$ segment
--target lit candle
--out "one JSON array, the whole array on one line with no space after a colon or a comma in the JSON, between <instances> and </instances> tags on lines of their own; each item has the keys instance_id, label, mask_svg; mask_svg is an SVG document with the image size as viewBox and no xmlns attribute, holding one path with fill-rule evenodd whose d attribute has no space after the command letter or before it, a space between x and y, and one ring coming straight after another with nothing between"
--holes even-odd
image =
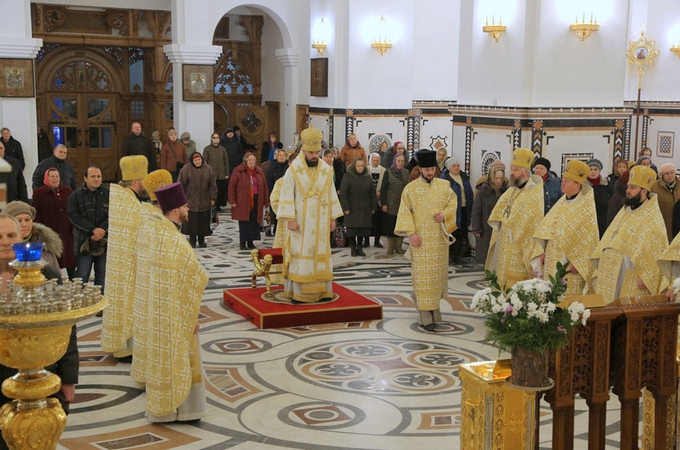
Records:
<instances>
[{"instance_id":1,"label":"lit candle","mask_svg":"<svg viewBox=\"0 0 680 450\"><path fill-rule=\"evenodd\" d=\"M593 14L591 10L591 18L590 21L592 25L593 22Z\"/></svg>"},{"instance_id":2,"label":"lit candle","mask_svg":"<svg viewBox=\"0 0 680 450\"><path fill-rule=\"evenodd\" d=\"M18 261L23 262L39 261L41 259L42 251L44 246L44 242L28 242L24 243L13 244L12 246L15 252L16 257Z\"/></svg>"}]
</instances>

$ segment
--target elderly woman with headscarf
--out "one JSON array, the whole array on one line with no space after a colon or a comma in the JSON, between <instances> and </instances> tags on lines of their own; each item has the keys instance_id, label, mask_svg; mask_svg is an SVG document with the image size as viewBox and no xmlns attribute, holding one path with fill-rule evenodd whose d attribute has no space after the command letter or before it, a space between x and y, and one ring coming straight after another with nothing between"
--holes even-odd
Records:
<instances>
[{"instance_id":1,"label":"elderly woman with headscarf","mask_svg":"<svg viewBox=\"0 0 680 450\"><path fill-rule=\"evenodd\" d=\"M394 234L403 189L408 184L409 176L409 172L405 167L405 156L402 152L394 156L392 165L389 169L385 171L380 189L381 209L383 213L383 234L387 236L388 244L387 254L392 255L395 251L399 254L403 254L406 252L402 249L403 237L399 237Z\"/></svg>"},{"instance_id":2,"label":"elderly woman with headscarf","mask_svg":"<svg viewBox=\"0 0 680 450\"><path fill-rule=\"evenodd\" d=\"M70 279L75 275L76 261L74 251L73 227L68 215L68 199L72 192L70 187L61 184L60 175L56 168L50 168L45 172L43 186L33 191L32 205L35 209L35 221L43 224L50 228L58 234L63 244L63 254L58 258L59 268L66 268Z\"/></svg>"},{"instance_id":3,"label":"elderly woman with headscarf","mask_svg":"<svg viewBox=\"0 0 680 450\"><path fill-rule=\"evenodd\" d=\"M372 234L374 237L374 246L378 248L383 248L380 238L383 230L382 219L383 215L381 209L381 202L380 191L386 169L380 165L382 155L377 153L372 153L370 157L370 163L369 170L376 192L377 207L374 207L375 213L373 214L372 229ZM365 242L366 246L370 245L370 243L366 237Z\"/></svg>"},{"instance_id":4,"label":"elderly woman with headscarf","mask_svg":"<svg viewBox=\"0 0 680 450\"><path fill-rule=\"evenodd\" d=\"M230 179L228 194L229 201L231 208L232 219L239 221L239 230L240 250L255 249L253 241L261 239L260 230L260 224L264 215L264 208L270 206L269 193L264 173L257 163L255 155L250 152L243 157L243 163L238 165L234 170Z\"/></svg>"},{"instance_id":5,"label":"elderly woman with headscarf","mask_svg":"<svg viewBox=\"0 0 680 450\"><path fill-rule=\"evenodd\" d=\"M24 242L43 242L45 245L42 254L42 258L52 267L57 271L61 270L57 259L63 255L63 244L59 235L54 231L48 227L40 223L34 222L36 215L36 209L27 203L20 201L12 201L2 209L2 213L12 216L19 222L21 230L21 236Z\"/></svg>"},{"instance_id":6,"label":"elderly woman with headscarf","mask_svg":"<svg viewBox=\"0 0 680 450\"><path fill-rule=\"evenodd\" d=\"M188 215L188 221L181 226L183 234L188 235L191 246L195 248L197 244L201 248L207 247L205 237L211 234L210 223L210 208L215 205L217 194L216 176L212 168L205 163L200 153L196 152L191 155L190 163L183 167L179 174L178 180L182 185L187 199Z\"/></svg>"},{"instance_id":7,"label":"elderly woman with headscarf","mask_svg":"<svg viewBox=\"0 0 680 450\"><path fill-rule=\"evenodd\" d=\"M470 222L472 211L474 195L468 175L461 170L460 163L456 158L452 157L445 160L445 168L441 176L441 178L449 182L458 199L457 204L456 221L457 229L452 233L456 241L449 248L450 260L455 264L462 264L462 259L469 248L468 235L468 229Z\"/></svg>"},{"instance_id":8,"label":"elderly woman with headscarf","mask_svg":"<svg viewBox=\"0 0 680 450\"><path fill-rule=\"evenodd\" d=\"M508 180L505 176L505 166L500 160L496 160L490 166L488 175L477 186L477 193L474 200L471 215L471 220L469 231L473 233L476 239L475 256L475 262L480 265L485 263L491 237L492 229L488 224L488 219L499 198L508 188Z\"/></svg>"},{"instance_id":9,"label":"elderly woman with headscarf","mask_svg":"<svg viewBox=\"0 0 680 450\"><path fill-rule=\"evenodd\" d=\"M369 171L366 167L363 159L357 158L348 168L342 181L339 198L344 214L344 225L347 230L346 234L349 239L352 256L367 256L363 250L363 237L370 235L372 228L372 217L377 203L375 188Z\"/></svg>"}]
</instances>

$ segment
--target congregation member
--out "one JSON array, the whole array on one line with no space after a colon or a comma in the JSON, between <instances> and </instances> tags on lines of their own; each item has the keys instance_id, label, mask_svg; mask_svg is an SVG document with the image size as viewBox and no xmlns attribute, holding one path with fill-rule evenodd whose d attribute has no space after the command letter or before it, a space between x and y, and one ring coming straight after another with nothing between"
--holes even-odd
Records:
<instances>
[{"instance_id":1,"label":"congregation member","mask_svg":"<svg viewBox=\"0 0 680 450\"><path fill-rule=\"evenodd\" d=\"M235 125L233 127L234 132L239 139L241 143L241 146L244 152L255 152L256 148L256 146L252 144L250 144L244 136L239 126Z\"/></svg>"},{"instance_id":2,"label":"congregation member","mask_svg":"<svg viewBox=\"0 0 680 450\"><path fill-rule=\"evenodd\" d=\"M326 151L324 151L324 161L326 161L329 166L333 168L333 182L335 186L336 192L339 195L342 179L346 171L346 167L343 162L339 158L339 151L337 147L333 147L329 149L332 155L332 161L326 159Z\"/></svg>"},{"instance_id":3,"label":"congregation member","mask_svg":"<svg viewBox=\"0 0 680 450\"><path fill-rule=\"evenodd\" d=\"M155 156L154 142L144 134L140 123L134 122L131 126L131 132L123 141L121 154L124 156L132 156L139 155L144 156L147 160L147 167L149 171L153 171L157 169L157 160Z\"/></svg>"},{"instance_id":4,"label":"congregation member","mask_svg":"<svg viewBox=\"0 0 680 450\"><path fill-rule=\"evenodd\" d=\"M446 181L435 177L435 169L437 165L436 152L423 149L418 152L418 159L421 172L420 178L410 183L404 188L395 228L395 234L409 238L409 250L412 266L413 297L419 314L418 324L428 331L434 331L437 323L441 321L440 301L448 298L448 247L454 238L450 235L456 228L457 197Z\"/></svg>"},{"instance_id":5,"label":"congregation member","mask_svg":"<svg viewBox=\"0 0 680 450\"><path fill-rule=\"evenodd\" d=\"M608 228L592 255L592 261L596 269L594 275L595 292L603 296L607 304L622 296L656 295L667 288L668 282L660 271L657 261L668 245L667 236L662 214L659 209L657 195L651 192L651 188L656 178L656 173L650 167L636 166L631 169L627 188L625 206L621 209Z\"/></svg>"},{"instance_id":6,"label":"congregation member","mask_svg":"<svg viewBox=\"0 0 680 450\"><path fill-rule=\"evenodd\" d=\"M254 154L248 153L237 167L233 170L228 189L228 200L230 204L232 219L239 222L239 232L240 250L255 249L254 241L261 241L261 231L260 227L264 214L264 208L270 206L269 193L263 170L256 163L256 158Z\"/></svg>"},{"instance_id":7,"label":"congregation member","mask_svg":"<svg viewBox=\"0 0 680 450\"><path fill-rule=\"evenodd\" d=\"M616 182L623 174L624 172L628 170L628 162L624 159L617 156L614 160L612 173L607 176L609 186L614 188L615 191Z\"/></svg>"},{"instance_id":8,"label":"congregation member","mask_svg":"<svg viewBox=\"0 0 680 450\"><path fill-rule=\"evenodd\" d=\"M135 297L137 270L138 240L141 217L141 199L149 197L142 181L147 176L148 158L143 155L121 157L119 163L122 179L118 185L110 184L109 209L109 220L105 295L110 303L104 311L101 332L101 346L104 351L111 353L117 358L128 358L132 356L133 340L133 308Z\"/></svg>"},{"instance_id":9,"label":"congregation member","mask_svg":"<svg viewBox=\"0 0 680 450\"><path fill-rule=\"evenodd\" d=\"M392 166L385 172L383 182L381 186L381 207L383 214L383 234L387 237L388 245L387 254L392 256L395 252L398 254L404 254L403 245L404 237L395 235L395 228L401 203L402 195L404 189L408 183L409 172L405 168L405 155L401 153L395 155L393 159Z\"/></svg>"},{"instance_id":10,"label":"congregation member","mask_svg":"<svg viewBox=\"0 0 680 450\"><path fill-rule=\"evenodd\" d=\"M0 172L0 183L5 183L6 187L6 197L8 202L15 201L19 201L28 202L27 188L24 176L22 171L20 162L14 158L6 156L4 144L0 141L0 158L5 160L11 167L11 171L7 172Z\"/></svg>"},{"instance_id":11,"label":"congregation member","mask_svg":"<svg viewBox=\"0 0 680 450\"><path fill-rule=\"evenodd\" d=\"M238 136L235 135L233 128L227 128L219 143L226 149L228 157L228 163L230 170L230 177L233 172L242 162L244 155L244 151Z\"/></svg>"},{"instance_id":12,"label":"congregation member","mask_svg":"<svg viewBox=\"0 0 680 450\"><path fill-rule=\"evenodd\" d=\"M557 263L568 264L568 272L565 277L566 281L566 294L583 295L589 292L589 283L592 272L591 258L592 250L597 246L599 239L593 189L584 183L590 172L589 166L582 161L574 159L568 162L560 184L563 195L540 222L532 237L540 244L532 258L532 264L540 270L543 279L548 281L556 273Z\"/></svg>"},{"instance_id":13,"label":"congregation member","mask_svg":"<svg viewBox=\"0 0 680 450\"><path fill-rule=\"evenodd\" d=\"M61 271L58 260L62 256L64 248L63 243L59 235L48 226L35 222L36 212L35 208L23 201L12 201L2 209L2 213L14 217L20 225L22 242L44 242L44 246L41 258L47 262L57 274Z\"/></svg>"},{"instance_id":14,"label":"congregation member","mask_svg":"<svg viewBox=\"0 0 680 450\"><path fill-rule=\"evenodd\" d=\"M289 162L285 150L281 149L276 149L274 161L272 161L266 175L266 180L269 192L273 192L274 187L278 180L284 176L289 166ZM278 220L275 212L272 207L271 222L271 227L267 230L266 235L269 236L276 233L278 222Z\"/></svg>"},{"instance_id":15,"label":"congregation member","mask_svg":"<svg viewBox=\"0 0 680 450\"><path fill-rule=\"evenodd\" d=\"M141 227L142 233L149 239L149 281L148 292L140 320L146 327L145 339L141 342L135 341L132 363L134 368L131 373L135 381L145 386L146 418L153 423L182 422L195 422L203 417L207 408L205 377L201 362L198 335L199 327L198 318L202 297L209 278L194 252L180 232L181 225L187 222L189 211L181 183L177 182L155 190L158 205L164 217L157 215L147 215Z\"/></svg>"},{"instance_id":16,"label":"congregation member","mask_svg":"<svg viewBox=\"0 0 680 450\"><path fill-rule=\"evenodd\" d=\"M333 172L329 166L318 159L321 148L322 132L311 125L300 133L302 154L294 160L283 179L277 214L280 220L286 220L289 235L288 244L284 249L284 296L295 302L310 303L333 297L332 287L333 273L330 244L330 234L335 228L335 220L343 214L332 180Z\"/></svg>"},{"instance_id":17,"label":"congregation member","mask_svg":"<svg viewBox=\"0 0 680 450\"><path fill-rule=\"evenodd\" d=\"M386 169L380 165L381 157L378 153L372 153L370 159L370 164L369 169L372 180L375 187L376 199L376 207L373 208L374 212L372 220L372 231L371 233L374 238L374 246L378 248L382 248L384 247L381 241L381 237L383 229L383 216L381 206L381 187L384 180L384 174ZM365 241L366 247L370 246L370 242Z\"/></svg>"},{"instance_id":18,"label":"congregation member","mask_svg":"<svg viewBox=\"0 0 680 450\"><path fill-rule=\"evenodd\" d=\"M345 163L345 167L349 167L355 159L361 158L363 161L367 161L367 156L365 150L360 143L355 133L349 135L345 144L342 148L340 152L340 159Z\"/></svg>"},{"instance_id":19,"label":"congregation member","mask_svg":"<svg viewBox=\"0 0 680 450\"><path fill-rule=\"evenodd\" d=\"M627 186L630 172L627 168L616 181L614 185L614 189L609 201L607 211L607 227L608 227L621 209L625 204Z\"/></svg>"},{"instance_id":20,"label":"congregation member","mask_svg":"<svg viewBox=\"0 0 680 450\"><path fill-rule=\"evenodd\" d=\"M370 236L372 229L372 218L377 204L375 186L372 181L370 173L366 167L363 159L357 157L348 168L341 185L340 194L340 202L344 214L343 225L345 226L351 250L351 256L366 256L363 248L365 243L364 238Z\"/></svg>"},{"instance_id":21,"label":"congregation member","mask_svg":"<svg viewBox=\"0 0 680 450\"><path fill-rule=\"evenodd\" d=\"M91 166L85 170L84 183L68 198L68 215L73 226L76 260L77 265L75 276L87 282L94 266L94 284L102 287L102 294L105 285L106 259L109 199L109 189L102 184L102 173L98 167Z\"/></svg>"},{"instance_id":22,"label":"congregation member","mask_svg":"<svg viewBox=\"0 0 680 450\"><path fill-rule=\"evenodd\" d=\"M673 210L674 206L680 199L680 187L678 184L679 177L676 176L676 169L674 164L667 163L660 166L659 171L659 179L655 181L651 188L651 192L657 194L659 207L666 227L668 241L671 242L674 237L672 223L673 225Z\"/></svg>"},{"instance_id":23,"label":"congregation member","mask_svg":"<svg viewBox=\"0 0 680 450\"><path fill-rule=\"evenodd\" d=\"M477 191L473 204L469 231L475 235L475 263L483 265L485 263L493 229L489 226L488 221L492 211L502 194L508 189L508 181L505 175L505 166L500 160L496 160L489 166L489 172L476 187Z\"/></svg>"},{"instance_id":24,"label":"congregation member","mask_svg":"<svg viewBox=\"0 0 680 450\"><path fill-rule=\"evenodd\" d=\"M391 146L389 146L386 152L385 157L381 159L381 165L387 169L391 168L395 155L399 152L404 153L405 148L403 142L397 141Z\"/></svg>"},{"instance_id":25,"label":"congregation member","mask_svg":"<svg viewBox=\"0 0 680 450\"><path fill-rule=\"evenodd\" d=\"M187 197L187 203L189 211L187 221L183 223L182 228L183 234L189 235L189 242L192 248L206 248L207 244L204 238L212 233L210 226L210 210L215 204L217 193L216 177L215 173L209 165L205 164L203 158L200 153L196 152L191 155L190 163L183 167L177 180L181 183L184 192Z\"/></svg>"},{"instance_id":26,"label":"congregation member","mask_svg":"<svg viewBox=\"0 0 680 450\"><path fill-rule=\"evenodd\" d=\"M191 138L191 134L188 132L183 132L180 137L180 140L183 145L185 149L185 153L187 161L193 153L197 152L196 143Z\"/></svg>"},{"instance_id":27,"label":"congregation member","mask_svg":"<svg viewBox=\"0 0 680 450\"><path fill-rule=\"evenodd\" d=\"M283 148L283 144L279 142L276 132L271 132L269 133L267 141L262 142L261 147L261 162L263 163L268 160L274 162L275 158L276 151L280 148ZM279 148L278 144L282 144Z\"/></svg>"},{"instance_id":28,"label":"congregation member","mask_svg":"<svg viewBox=\"0 0 680 450\"><path fill-rule=\"evenodd\" d=\"M648 147L643 147L640 151L638 155L638 159L636 163L637 164L641 164L640 159L642 157L644 162L645 161L643 165L647 165L650 167L658 174L657 166L653 163L652 158L652 150Z\"/></svg>"},{"instance_id":29,"label":"congregation member","mask_svg":"<svg viewBox=\"0 0 680 450\"><path fill-rule=\"evenodd\" d=\"M22 146L20 142L13 137L9 128L3 127L0 131L0 141L4 145L5 149L5 155L12 158L16 159L20 164L20 170L23 171L25 167L25 159Z\"/></svg>"},{"instance_id":30,"label":"congregation member","mask_svg":"<svg viewBox=\"0 0 680 450\"><path fill-rule=\"evenodd\" d=\"M217 212L223 212L222 207L226 206L227 202L227 193L228 181L230 174L229 162L226 150L220 143L220 138L218 133L211 134L211 143L203 149L203 156L205 163L209 165L215 174L217 190L217 195L215 204Z\"/></svg>"},{"instance_id":31,"label":"congregation member","mask_svg":"<svg viewBox=\"0 0 680 450\"><path fill-rule=\"evenodd\" d=\"M590 174L585 183L593 188L598 222L598 227L600 238L603 236L607 228L607 211L612 188L608 184L608 179L600 173L604 165L597 159L592 159L587 162L587 164L590 168Z\"/></svg>"},{"instance_id":32,"label":"congregation member","mask_svg":"<svg viewBox=\"0 0 680 450\"><path fill-rule=\"evenodd\" d=\"M161 164L160 168L167 170L173 175L173 181L177 181L178 174L184 166L188 164L188 160L184 144L178 140L178 132L173 128L168 129L168 141L163 146L161 150Z\"/></svg>"},{"instance_id":33,"label":"congregation member","mask_svg":"<svg viewBox=\"0 0 680 450\"><path fill-rule=\"evenodd\" d=\"M73 167L67 160L68 149L63 144L59 144L54 148L52 156L42 161L37 165L32 177L32 189L37 189L43 186L44 175L48 169L55 168L59 172L61 183L73 190L77 189L75 173Z\"/></svg>"},{"instance_id":34,"label":"congregation member","mask_svg":"<svg viewBox=\"0 0 680 450\"><path fill-rule=\"evenodd\" d=\"M160 132L156 130L152 134L152 139L151 139L154 151L154 156L156 160L156 167L160 167L161 163L161 151L163 144L160 138Z\"/></svg>"},{"instance_id":35,"label":"congregation member","mask_svg":"<svg viewBox=\"0 0 680 450\"><path fill-rule=\"evenodd\" d=\"M384 169L388 169L392 162L388 163L388 157L394 155L388 150L389 146L387 141L382 141L379 146L378 152L376 153L380 156L379 163ZM390 160L394 158L389 158Z\"/></svg>"},{"instance_id":36,"label":"congregation member","mask_svg":"<svg viewBox=\"0 0 680 450\"><path fill-rule=\"evenodd\" d=\"M533 173L538 176L543 180L544 201L544 214L548 213L552 207L559 199L562 195L560 179L551 171L551 162L546 158L540 157L535 159L533 166Z\"/></svg>"},{"instance_id":37,"label":"congregation member","mask_svg":"<svg viewBox=\"0 0 680 450\"><path fill-rule=\"evenodd\" d=\"M449 247L449 262L456 264L461 264L466 254L470 247L468 239L468 231L472 213L474 194L467 174L461 171L460 162L455 158L452 157L445 160L445 166L443 171L441 177L449 183L451 188L456 194L457 202L456 221L457 229L452 233L456 241Z\"/></svg>"},{"instance_id":38,"label":"congregation member","mask_svg":"<svg viewBox=\"0 0 680 450\"><path fill-rule=\"evenodd\" d=\"M534 158L534 154L530 149L519 148L514 150L510 168L510 188L500 197L488 219L488 223L493 230L486 262L486 270L495 271L500 286L509 289L517 282L533 278L534 272L531 262L531 258L539 244L532 239L533 234L544 215L542 179L530 172Z\"/></svg>"},{"instance_id":39,"label":"congregation member","mask_svg":"<svg viewBox=\"0 0 680 450\"><path fill-rule=\"evenodd\" d=\"M37 127L38 156L39 162L51 156L53 148L50 140L42 125L38 122Z\"/></svg>"},{"instance_id":40,"label":"congregation member","mask_svg":"<svg viewBox=\"0 0 680 450\"><path fill-rule=\"evenodd\" d=\"M446 162L449 158L447 149L443 147L441 147L437 149L437 166L440 172L443 173L446 168L445 165Z\"/></svg>"},{"instance_id":41,"label":"congregation member","mask_svg":"<svg viewBox=\"0 0 680 450\"><path fill-rule=\"evenodd\" d=\"M59 235L63 244L63 254L58 260L60 268L66 269L69 279L73 278L75 274L76 262L74 248L73 228L68 216L68 199L72 193L71 187L61 184L59 171L55 168L50 168L45 172L43 186L33 191L32 205L35 209L35 220L49 227Z\"/></svg>"}]
</instances>

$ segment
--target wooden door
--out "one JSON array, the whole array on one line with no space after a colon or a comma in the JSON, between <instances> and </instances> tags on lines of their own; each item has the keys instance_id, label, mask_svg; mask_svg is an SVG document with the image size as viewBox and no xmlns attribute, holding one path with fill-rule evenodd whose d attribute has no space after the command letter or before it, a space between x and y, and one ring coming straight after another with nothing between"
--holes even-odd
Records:
<instances>
[{"instance_id":1,"label":"wooden door","mask_svg":"<svg viewBox=\"0 0 680 450\"><path fill-rule=\"evenodd\" d=\"M258 161L260 161L261 146L262 142L266 141L269 133L268 114L268 108L265 106L243 106L237 105L235 108L235 119L233 123L239 126L241 133L249 143L255 145L254 153Z\"/></svg>"}]
</instances>

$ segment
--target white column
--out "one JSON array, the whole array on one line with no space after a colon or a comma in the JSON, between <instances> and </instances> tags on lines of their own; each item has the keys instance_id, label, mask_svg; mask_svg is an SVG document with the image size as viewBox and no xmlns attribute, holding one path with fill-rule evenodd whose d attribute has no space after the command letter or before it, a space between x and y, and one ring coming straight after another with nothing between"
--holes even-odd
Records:
<instances>
[{"instance_id":1,"label":"white column","mask_svg":"<svg viewBox=\"0 0 680 450\"><path fill-rule=\"evenodd\" d=\"M28 180L29 197L31 195L30 178L38 162L37 149L37 125L36 102L34 96L29 98L21 97L0 97L0 128L5 127L9 128L13 137L22 143L26 164L24 175ZM0 59L34 59L42 46L42 40L31 38L31 27L30 2L23 0L2 0L3 17L11 19L5 20L0 28ZM35 91L35 72L32 81Z\"/></svg>"},{"instance_id":2,"label":"white column","mask_svg":"<svg viewBox=\"0 0 680 450\"><path fill-rule=\"evenodd\" d=\"M169 59L173 64L173 91L174 127L180 134L188 130L196 144L196 148L200 151L206 146L210 144L210 137L214 130L214 102L187 102L183 100L183 81L182 68L183 64L202 65L214 65L222 51L221 46L186 44L172 44L164 46L164 50ZM208 88L213 89L214 85Z\"/></svg>"},{"instance_id":3,"label":"white column","mask_svg":"<svg viewBox=\"0 0 680 450\"><path fill-rule=\"evenodd\" d=\"M296 130L296 100L298 97L298 68L300 56L298 51L291 48L276 49L275 55L283 67L284 89L284 99L281 111L282 123L282 128L281 132L283 137L281 141L285 143L292 143L295 131L299 132L302 130Z\"/></svg>"}]
</instances>

